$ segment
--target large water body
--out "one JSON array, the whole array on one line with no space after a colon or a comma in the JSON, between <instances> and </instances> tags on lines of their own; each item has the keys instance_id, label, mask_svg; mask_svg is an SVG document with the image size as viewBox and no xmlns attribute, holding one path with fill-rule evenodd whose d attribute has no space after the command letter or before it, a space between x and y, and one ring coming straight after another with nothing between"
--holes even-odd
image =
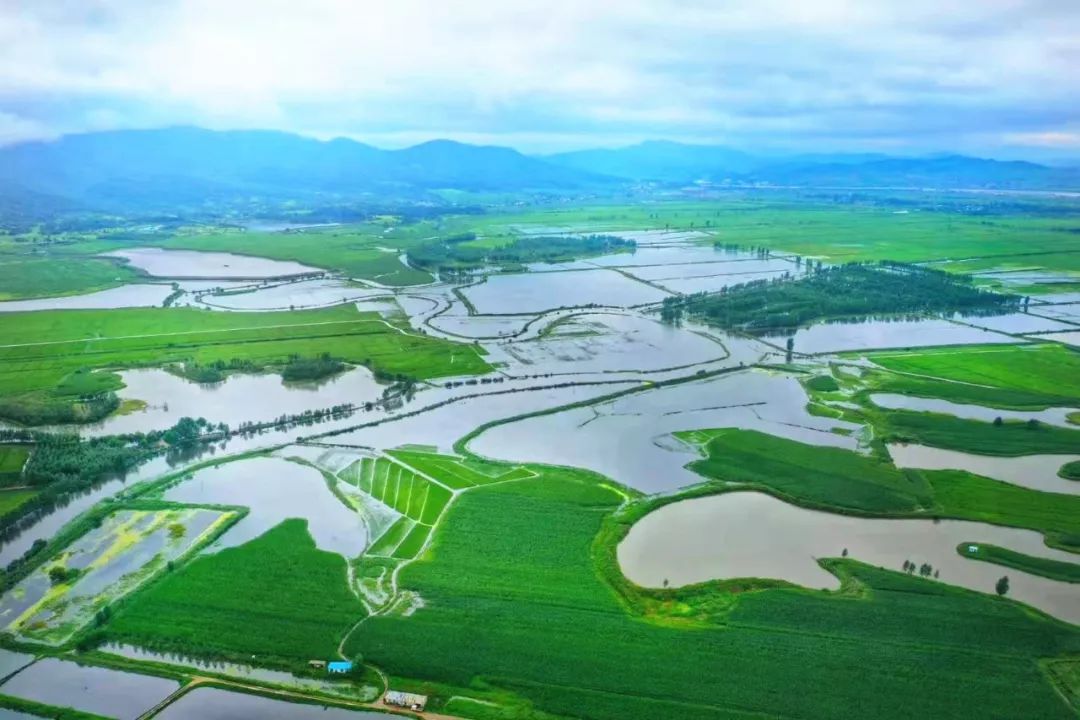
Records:
<instances>
[{"instance_id":1,"label":"large water body","mask_svg":"<svg viewBox=\"0 0 1080 720\"><path fill-rule=\"evenodd\" d=\"M47 658L31 665L0 686L0 693L59 707L70 707L87 712L123 720L132 720L157 704L179 688L179 683L173 680L90 666L81 666L76 663Z\"/></svg>"},{"instance_id":2,"label":"large water body","mask_svg":"<svg viewBox=\"0 0 1080 720\"><path fill-rule=\"evenodd\" d=\"M240 293L219 295L205 294L200 297L199 304L219 310L254 311L266 311L314 308L324 307L376 297L388 297L389 293L382 289L357 286L342 280L328 279L317 279L279 284L267 288Z\"/></svg>"},{"instance_id":3,"label":"large water body","mask_svg":"<svg viewBox=\"0 0 1080 720\"><path fill-rule=\"evenodd\" d=\"M630 580L646 587L679 586L715 579L759 577L781 579L810 588L837 589L840 581L817 564L816 558L839 557L846 548L851 558L893 570L900 570L905 560L921 565L927 562L940 572L940 581L991 594L1002 574L1010 579L1009 597L1031 605L1064 620L1080 624L1080 584L1063 583L960 556L955 550L960 543L990 543L1035 556L1076 563L1080 555L1047 548L1037 532L962 521L867 519L801 509L759 492L741 491L680 501L659 508L636 523L616 550L621 569Z\"/></svg>"},{"instance_id":4,"label":"large water body","mask_svg":"<svg viewBox=\"0 0 1080 720\"><path fill-rule=\"evenodd\" d=\"M747 371L696 382L645 391L600 404L520 420L492 427L471 441L470 449L479 454L506 461L526 461L588 468L647 493L666 492L705 481L683 465L701 457L696 451L670 436L673 431L733 427L760 431L807 443L854 450L858 446L854 436L833 432L838 428L853 434L860 429L858 425L811 415L804 410L809 399L799 382L791 376L754 371Z\"/></svg>"},{"instance_id":5,"label":"large water body","mask_svg":"<svg viewBox=\"0 0 1080 720\"><path fill-rule=\"evenodd\" d=\"M593 304L618 307L627 307L658 302L669 294L610 270L593 270L503 275L494 275L482 284L466 288L462 292L470 299L479 314L519 314L536 313L560 307L575 307Z\"/></svg>"},{"instance_id":6,"label":"large water body","mask_svg":"<svg viewBox=\"0 0 1080 720\"><path fill-rule=\"evenodd\" d=\"M309 531L319 548L351 558L360 555L368 543L367 531L359 515L340 501L328 488L320 470L276 457L255 457L197 470L193 476L168 489L164 496L165 500L182 503L234 505L250 507L250 512L215 542L213 548L234 547L258 537L288 518L306 518Z\"/></svg>"},{"instance_id":7,"label":"large water body","mask_svg":"<svg viewBox=\"0 0 1080 720\"><path fill-rule=\"evenodd\" d=\"M379 384L367 368L357 367L320 381L286 382L278 374L232 374L222 382L206 384L192 382L164 370L154 369L129 370L120 373L126 386L118 394L123 399L136 399L147 403L146 408L125 414L111 416L97 423L81 426L80 433L93 436L168 429L183 417L203 417L215 424L224 422L234 428L244 421L264 422L271 421L283 415L291 415L348 403L359 405L380 399L385 387Z\"/></svg>"},{"instance_id":8,"label":"large water body","mask_svg":"<svg viewBox=\"0 0 1080 720\"><path fill-rule=\"evenodd\" d=\"M266 258L219 252L207 252L183 250L168 250L150 247L112 251L105 256L123 258L133 266L154 277L173 278L267 278L323 272L321 269L290 261L271 260Z\"/></svg>"},{"instance_id":9,"label":"large water body","mask_svg":"<svg viewBox=\"0 0 1080 720\"><path fill-rule=\"evenodd\" d=\"M896 467L933 470L944 469L965 470L972 473L1020 486L1042 491L1071 494L1080 494L1080 482L1063 478L1057 473L1063 464L1080 459L1080 454L1070 455L1033 455L1014 457L1000 457L980 455L913 444L889 444L888 449Z\"/></svg>"},{"instance_id":10,"label":"large water body","mask_svg":"<svg viewBox=\"0 0 1080 720\"><path fill-rule=\"evenodd\" d=\"M1076 326L1063 322L1025 313L1014 313L1005 315L981 317L956 317L959 322L995 331L1016 334L1054 332L1077 330Z\"/></svg>"},{"instance_id":11,"label":"large water body","mask_svg":"<svg viewBox=\"0 0 1080 720\"><path fill-rule=\"evenodd\" d=\"M13 312L51 310L111 309L137 307L161 307L166 299L173 291L170 284L133 284L80 295L0 302L0 312Z\"/></svg>"},{"instance_id":12,"label":"large water body","mask_svg":"<svg viewBox=\"0 0 1080 720\"><path fill-rule=\"evenodd\" d=\"M1007 335L936 319L923 320L875 320L853 323L822 323L799 329L794 335L794 352L804 354L816 354L860 350L974 344L1003 344L1024 342ZM786 341L784 337L766 338L779 345L783 345Z\"/></svg>"}]
</instances>

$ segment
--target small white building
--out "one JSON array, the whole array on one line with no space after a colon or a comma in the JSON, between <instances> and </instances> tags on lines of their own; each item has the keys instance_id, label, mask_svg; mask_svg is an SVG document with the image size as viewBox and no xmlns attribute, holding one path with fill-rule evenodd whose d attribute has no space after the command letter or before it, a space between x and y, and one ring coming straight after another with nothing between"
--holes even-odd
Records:
<instances>
[{"instance_id":1,"label":"small white building","mask_svg":"<svg viewBox=\"0 0 1080 720\"><path fill-rule=\"evenodd\" d=\"M391 691L386 692L383 699L385 704L398 707L410 709L414 711L421 712L425 709L428 697L424 695L395 691Z\"/></svg>"}]
</instances>

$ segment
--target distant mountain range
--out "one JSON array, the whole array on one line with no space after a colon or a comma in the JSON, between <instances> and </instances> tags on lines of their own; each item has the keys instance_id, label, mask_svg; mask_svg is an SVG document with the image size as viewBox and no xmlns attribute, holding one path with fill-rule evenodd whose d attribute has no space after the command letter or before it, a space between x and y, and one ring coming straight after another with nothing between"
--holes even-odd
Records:
<instances>
[{"instance_id":1,"label":"distant mountain range","mask_svg":"<svg viewBox=\"0 0 1080 720\"><path fill-rule=\"evenodd\" d=\"M1080 170L958 156L899 158L880 155L811 155L780 157L756 156L729 148L653 141L618 149L597 149L533 157L508 148L436 140L400 150L384 150L347 139L321 141L276 131L216 131L182 127L153 130L130 130L71 135L52 142L31 142L0 148L0 214L45 208L107 210L155 210L229 202L249 197L276 200L423 192L439 189L508 192L535 191L603 191L634 183L649 182L676 186L694 183L765 184L807 187L911 187L1029 189L1080 189Z\"/></svg>"}]
</instances>

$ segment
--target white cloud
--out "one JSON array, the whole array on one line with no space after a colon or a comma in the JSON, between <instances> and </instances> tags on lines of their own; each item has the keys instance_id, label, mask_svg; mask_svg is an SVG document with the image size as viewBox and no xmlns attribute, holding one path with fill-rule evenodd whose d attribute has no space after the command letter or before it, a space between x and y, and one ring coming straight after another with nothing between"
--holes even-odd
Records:
<instances>
[{"instance_id":1,"label":"white cloud","mask_svg":"<svg viewBox=\"0 0 1080 720\"><path fill-rule=\"evenodd\" d=\"M1080 109L1080 4L1042 0L890 0L744 0L733 2L670 0L461 0L451 4L422 0L230 0L87 0L83 3L42 0L36 4L0 4L0 109L48 133L100 127L88 118L114 118L116 126L190 122L220 127L275 127L311 133L376 137L464 135L565 138L663 137L726 138L754 143L798 142L825 136L881 142L909 136L912 142L950 142L950 134L1049 132Z\"/></svg>"}]
</instances>

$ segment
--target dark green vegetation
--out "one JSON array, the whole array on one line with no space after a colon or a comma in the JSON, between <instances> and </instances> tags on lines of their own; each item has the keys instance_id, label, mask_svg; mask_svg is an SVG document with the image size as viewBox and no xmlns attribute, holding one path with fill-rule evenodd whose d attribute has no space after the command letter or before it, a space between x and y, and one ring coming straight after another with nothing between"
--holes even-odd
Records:
<instances>
[{"instance_id":1,"label":"dark green vegetation","mask_svg":"<svg viewBox=\"0 0 1080 720\"><path fill-rule=\"evenodd\" d=\"M917 352L877 352L870 358L877 364L898 374L885 379L880 389L887 392L897 392L925 397L938 397L956 402L983 404L995 407L1023 409L1039 409L1074 404L1080 396L1080 352L1056 343L1026 346L977 346L921 350ZM933 382L933 378L952 382Z\"/></svg>"},{"instance_id":2,"label":"dark green vegetation","mask_svg":"<svg viewBox=\"0 0 1080 720\"><path fill-rule=\"evenodd\" d=\"M38 492L33 489L8 489L4 490L0 490L0 517L5 516L17 510L33 498Z\"/></svg>"},{"instance_id":3,"label":"dark green vegetation","mask_svg":"<svg viewBox=\"0 0 1080 720\"><path fill-rule=\"evenodd\" d=\"M106 637L150 648L216 657L231 657L292 662L314 658L335 658L338 641L365 612L347 585L345 560L338 554L317 550L302 520L288 520L250 543L201 557L167 575L125 603L107 627Z\"/></svg>"},{"instance_id":4,"label":"dark green vegetation","mask_svg":"<svg viewBox=\"0 0 1080 720\"><path fill-rule=\"evenodd\" d=\"M490 369L477 348L414 334L375 313L362 313L347 305L324 309L287 313L219 313L183 308L94 311L51 311L0 314L0 336L6 340L0 347L0 414L19 415L24 423L42 422L33 411L63 404L77 408L89 402L119 405L111 393L96 394L97 400L61 394L72 373L95 368L158 366L170 363L189 363L205 367L272 368L289 364L290 358L329 355L382 372L406 374L420 379L485 372ZM107 373L100 381L106 387L120 379ZM98 372L86 376L97 379Z\"/></svg>"},{"instance_id":5,"label":"dark green vegetation","mask_svg":"<svg viewBox=\"0 0 1080 720\"><path fill-rule=\"evenodd\" d=\"M1080 481L1080 461L1073 461L1063 465L1059 470L1058 475L1066 479Z\"/></svg>"},{"instance_id":6,"label":"dark green vegetation","mask_svg":"<svg viewBox=\"0 0 1080 720\"><path fill-rule=\"evenodd\" d=\"M664 298L660 316L667 321L676 321L684 314L705 319L723 327L761 333L796 328L824 319L861 319L883 315L959 312L972 313L1001 313L1018 307L1020 298L981 290L975 287L969 278L923 267L884 261L875 264L853 263L824 268L817 266L814 272L795 279L780 278L754 281L722 289L717 294L702 293Z\"/></svg>"},{"instance_id":7,"label":"dark green vegetation","mask_svg":"<svg viewBox=\"0 0 1080 720\"><path fill-rule=\"evenodd\" d=\"M480 268L486 265L495 265L503 268L520 266L530 263L551 263L616 252L633 251L636 247L636 242L609 235L555 236L520 236L502 244L492 244L477 240L473 233L445 237L440 241L426 243L410 250L409 257L410 263L432 272L443 273Z\"/></svg>"},{"instance_id":8,"label":"dark green vegetation","mask_svg":"<svg viewBox=\"0 0 1080 720\"><path fill-rule=\"evenodd\" d=\"M83 258L47 258L24 255L5 255L0 247L0 301L88 293L138 281L140 276L127 266L107 259Z\"/></svg>"},{"instance_id":9,"label":"dark green vegetation","mask_svg":"<svg viewBox=\"0 0 1080 720\"><path fill-rule=\"evenodd\" d=\"M302 358L298 356L292 357L282 370L282 378L287 381L319 380L342 372L347 367L344 363L331 357L328 353L324 353L314 358Z\"/></svg>"},{"instance_id":10,"label":"dark green vegetation","mask_svg":"<svg viewBox=\"0 0 1080 720\"><path fill-rule=\"evenodd\" d=\"M797 504L829 511L902 517L948 517L1043 531L1052 544L1080 549L1080 496L1040 492L960 471L899 469L881 457L860 455L843 449L814 446L757 432L731 428L677 433L682 439L703 444L709 456L690 464L690 468L709 479L744 483Z\"/></svg>"},{"instance_id":11,"label":"dark green vegetation","mask_svg":"<svg viewBox=\"0 0 1080 720\"><path fill-rule=\"evenodd\" d=\"M1080 583L1080 564L1035 557L994 545L981 543L962 543L956 547L958 554L971 559L993 563L1024 572L1070 583ZM975 552L968 549L975 546Z\"/></svg>"},{"instance_id":12,"label":"dark green vegetation","mask_svg":"<svg viewBox=\"0 0 1080 720\"><path fill-rule=\"evenodd\" d=\"M829 561L845 583L838 595L789 588L733 594L706 586L649 593L631 588L614 571L614 545L640 512L617 511L620 496L595 484L594 475L552 468L536 468L541 478L477 488L459 497L436 532L431 552L400 572L400 586L420 593L426 607L412 616L373 616L354 632L346 647L396 675L465 687L477 684L515 692L540 711L594 719L729 718L754 716L850 717L854 707L865 717L1071 717L1067 708L1037 668L1036 659L1080 650L1080 635L1004 601L846 561Z\"/></svg>"},{"instance_id":13,"label":"dark green vegetation","mask_svg":"<svg viewBox=\"0 0 1080 720\"><path fill-rule=\"evenodd\" d=\"M0 444L0 484L10 484L21 477L22 470L29 454L28 446L19 444L7 445Z\"/></svg>"}]
</instances>

